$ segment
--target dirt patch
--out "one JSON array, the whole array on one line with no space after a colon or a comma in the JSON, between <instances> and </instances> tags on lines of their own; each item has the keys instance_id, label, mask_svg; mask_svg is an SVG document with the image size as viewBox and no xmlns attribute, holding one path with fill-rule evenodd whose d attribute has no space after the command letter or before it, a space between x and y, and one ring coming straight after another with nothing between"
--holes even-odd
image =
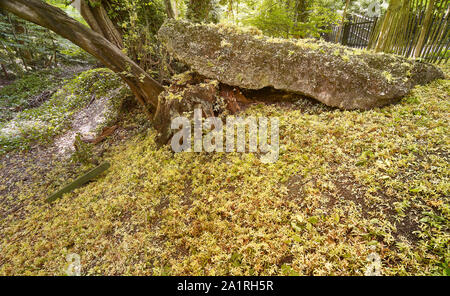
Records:
<instances>
[{"instance_id":1,"label":"dirt patch","mask_svg":"<svg viewBox=\"0 0 450 296\"><path fill-rule=\"evenodd\" d=\"M32 200L20 200L16 199L22 189L36 183L40 183L43 188L50 188L52 181L43 177L48 175L54 168L56 163L60 162L61 159L56 152L56 147L47 147L40 145L36 145L27 152L11 152L0 158L0 219L17 212L26 204L32 202L36 195L32 196ZM77 171L78 164L67 163L68 171ZM63 177L71 177L68 175Z\"/></svg>"},{"instance_id":2,"label":"dirt patch","mask_svg":"<svg viewBox=\"0 0 450 296\"><path fill-rule=\"evenodd\" d=\"M57 148L57 152L61 155L67 155L71 153L75 150L74 145L75 139L77 134L80 134L82 138L95 138L97 132L97 128L104 122L108 108L108 102L109 98L105 97L95 98L93 95L91 102L84 108L75 114L72 120L71 125L72 128L64 134L56 138L55 145Z\"/></svg>"},{"instance_id":3,"label":"dirt patch","mask_svg":"<svg viewBox=\"0 0 450 296\"><path fill-rule=\"evenodd\" d=\"M0 78L0 89L12 83L12 80L8 80L1 77Z\"/></svg>"},{"instance_id":4,"label":"dirt patch","mask_svg":"<svg viewBox=\"0 0 450 296\"><path fill-rule=\"evenodd\" d=\"M24 188L28 188L33 185L39 184L39 190L43 190L46 194L51 194L69 180L77 177L84 172L81 164L72 162L67 159L70 151L61 154L61 142L45 146L46 145L36 144L27 151L20 152L13 151L0 157L0 220L12 214L19 216L25 214L21 212L25 205L36 201L36 197L43 194L34 194L31 199L20 200L17 198ZM106 150L110 147L122 143L141 130L139 125L134 126L120 127L109 137L104 141L94 147L93 153L95 158L102 158ZM77 129L79 131L87 131L96 121L94 113L83 109L82 112L75 117L79 119ZM65 143L70 150L70 138L75 132L72 129L58 139L66 138ZM141 111L136 108L129 110L130 114ZM55 175L55 167L59 165L58 175ZM99 105L104 104L104 101L100 100ZM84 123L81 119L87 120ZM96 110L101 107L97 106ZM121 119L118 120L120 125Z\"/></svg>"},{"instance_id":5,"label":"dirt patch","mask_svg":"<svg viewBox=\"0 0 450 296\"><path fill-rule=\"evenodd\" d=\"M420 239L418 237L414 232L418 231L420 230L419 226L419 222L417 220L418 215L419 217L419 213L416 213L414 209L412 209L408 211L407 216L403 218L400 222L396 222L395 224L397 231L393 233L394 238L398 241L402 239L400 238L402 237L406 238L409 242L413 243L414 245L418 243Z\"/></svg>"},{"instance_id":6,"label":"dirt patch","mask_svg":"<svg viewBox=\"0 0 450 296\"><path fill-rule=\"evenodd\" d=\"M321 194L327 198L329 202L324 206L328 209L332 209L343 205L348 202L353 202L359 210L363 218L369 220L375 217L373 213L380 211L385 214L390 223L394 225L397 229L392 234L396 241L401 241L401 237L405 238L414 245L418 243L419 239L413 232L420 230L417 218L420 214L415 212L415 209L411 208L406 212L406 216L398 220L398 214L394 209L393 203L397 201L395 198L389 196L383 191L376 192L375 195L383 201L380 203L372 203L368 201L366 197L367 190L363 185L358 183L353 177L347 176L343 176L333 181L336 190L330 191L321 191ZM309 180L297 175L290 177L287 183L288 193L288 199L297 201L301 206L304 195L304 185L311 181L316 186L314 179Z\"/></svg>"},{"instance_id":7,"label":"dirt patch","mask_svg":"<svg viewBox=\"0 0 450 296\"><path fill-rule=\"evenodd\" d=\"M301 202L301 200L304 195L304 191L303 186L309 181L299 175L295 175L290 177L287 183L288 193L289 191L288 198L290 200L295 200Z\"/></svg>"},{"instance_id":8,"label":"dirt patch","mask_svg":"<svg viewBox=\"0 0 450 296\"><path fill-rule=\"evenodd\" d=\"M363 217L367 219L370 218L369 211L376 209L374 206L368 206L364 198L364 192L360 185L351 178L349 177L344 177L334 181L335 186L336 184L337 192L338 196L343 197L346 201L350 201L354 202L357 206L361 208L361 213ZM339 202L336 199L335 204Z\"/></svg>"},{"instance_id":9,"label":"dirt patch","mask_svg":"<svg viewBox=\"0 0 450 296\"><path fill-rule=\"evenodd\" d=\"M411 243L415 244L420 240L413 232L420 230L418 222L416 218L419 214L413 212L414 210L410 208L407 213L406 217L403 217L400 222L396 218L399 214L394 210L393 203L397 201L396 199L388 195L383 191L379 190L374 194L383 200L383 204L371 204L364 198L367 191L363 186L350 177L345 177L334 182L337 188L338 194L348 200L352 201L361 208L361 213L364 218L369 219L374 218L370 213L380 210L384 213L389 221L396 227L397 231L391 233L398 242L402 236L406 238Z\"/></svg>"},{"instance_id":10,"label":"dirt patch","mask_svg":"<svg viewBox=\"0 0 450 296\"><path fill-rule=\"evenodd\" d=\"M299 110L305 113L310 114L317 114L335 109L336 108L329 107L309 97L294 93L275 89L270 87L268 87L258 90L242 90L243 95L250 101L257 103L261 103L267 105L274 105L282 108L288 110Z\"/></svg>"}]
</instances>

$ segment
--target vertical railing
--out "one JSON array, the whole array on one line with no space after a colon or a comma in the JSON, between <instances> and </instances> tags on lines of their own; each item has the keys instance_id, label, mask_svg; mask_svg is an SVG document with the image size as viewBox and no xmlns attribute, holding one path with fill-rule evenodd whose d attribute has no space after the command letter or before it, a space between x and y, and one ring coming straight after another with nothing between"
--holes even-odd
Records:
<instances>
[{"instance_id":1,"label":"vertical railing","mask_svg":"<svg viewBox=\"0 0 450 296\"><path fill-rule=\"evenodd\" d=\"M368 44L373 30L377 22L378 18L374 17L369 17L357 14L349 14L340 35L338 39L337 39L339 43L352 47L361 48L365 48ZM324 36L327 41L336 41L336 36L339 32L339 26L334 26L328 35Z\"/></svg>"},{"instance_id":2,"label":"vertical railing","mask_svg":"<svg viewBox=\"0 0 450 296\"><path fill-rule=\"evenodd\" d=\"M350 47L363 49L368 47L369 43L373 42L374 34L376 34L377 23L382 22L382 18L372 17L356 14L349 14L342 30L339 30L339 26L330 27L330 32L322 37L327 41L332 42L336 42L336 36L340 31L340 35L337 39L339 43ZM429 62L436 63L447 62L450 57L450 32L449 9L445 14L434 14L432 18L430 28L426 33L424 45L420 53L420 57ZM415 13L412 13L407 22L404 41L400 44L395 44L392 53L394 53L408 57L413 57L417 42L417 40L424 20L425 10L421 9Z\"/></svg>"}]
</instances>

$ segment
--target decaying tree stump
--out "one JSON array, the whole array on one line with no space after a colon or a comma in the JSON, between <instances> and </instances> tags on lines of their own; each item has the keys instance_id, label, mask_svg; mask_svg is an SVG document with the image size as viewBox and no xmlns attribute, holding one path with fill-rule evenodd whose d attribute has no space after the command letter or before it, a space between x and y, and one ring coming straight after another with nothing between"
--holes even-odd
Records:
<instances>
[{"instance_id":1,"label":"decaying tree stump","mask_svg":"<svg viewBox=\"0 0 450 296\"><path fill-rule=\"evenodd\" d=\"M175 78L173 84L159 96L159 104L154 119L154 124L159 132L158 144L167 144L172 135L171 124L172 119L179 116L192 117L194 109L199 108L201 109L205 118L218 116L225 111L230 114L234 114L241 110L241 106L247 104L252 103L242 93L238 88L229 86L221 83L216 80L208 79L194 72L188 72L182 74Z\"/></svg>"}]
</instances>

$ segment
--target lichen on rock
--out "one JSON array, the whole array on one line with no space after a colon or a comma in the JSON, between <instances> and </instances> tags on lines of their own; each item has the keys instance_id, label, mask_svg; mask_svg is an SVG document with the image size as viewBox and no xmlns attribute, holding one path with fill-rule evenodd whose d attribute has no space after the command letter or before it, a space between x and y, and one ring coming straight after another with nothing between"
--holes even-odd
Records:
<instances>
[{"instance_id":1,"label":"lichen on rock","mask_svg":"<svg viewBox=\"0 0 450 296\"><path fill-rule=\"evenodd\" d=\"M182 20L167 20L158 33L159 38L171 54L205 77L220 81L222 83L247 89L260 89L268 87L301 94L314 98L327 105L344 109L368 109L385 105L395 101L406 95L416 85L422 85L444 76L441 70L434 66L419 60L409 59L394 55L359 50L312 39L298 40L290 40L266 37L257 32L230 26L195 24Z\"/></svg>"}]
</instances>

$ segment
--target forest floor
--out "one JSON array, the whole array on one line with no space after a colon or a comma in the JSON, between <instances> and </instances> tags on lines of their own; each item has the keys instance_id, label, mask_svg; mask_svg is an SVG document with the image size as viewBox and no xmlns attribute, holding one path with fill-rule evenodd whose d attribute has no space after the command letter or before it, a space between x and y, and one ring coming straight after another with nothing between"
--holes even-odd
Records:
<instances>
[{"instance_id":1,"label":"forest floor","mask_svg":"<svg viewBox=\"0 0 450 296\"><path fill-rule=\"evenodd\" d=\"M95 71L68 82L61 97L78 102L64 108L67 120L57 124L43 141L41 136L17 142L29 144L27 151L18 151L9 137L4 136L2 144L7 147L0 156L0 275L63 275L67 267L66 254L74 253L81 255L82 275L364 275L372 263L373 253L380 257L382 275L450 275L449 143L450 79L442 80L417 88L399 103L369 111L342 111L299 97L291 104L253 105L241 115L280 117L280 160L271 164L263 164L253 153L173 153L169 147L158 148L155 142L155 131L136 107L105 123L119 126L112 136L93 148L88 158L96 161L84 163L59 151L54 141L74 128L69 122L92 103L92 95L116 97L117 82L99 75L110 75ZM55 191L102 161L111 162L111 168L94 181L49 205L43 201ZM50 100L62 102L55 93Z\"/></svg>"},{"instance_id":2,"label":"forest floor","mask_svg":"<svg viewBox=\"0 0 450 296\"><path fill-rule=\"evenodd\" d=\"M4 87L5 86L6 86L12 82L8 79L0 78L0 89Z\"/></svg>"}]
</instances>

